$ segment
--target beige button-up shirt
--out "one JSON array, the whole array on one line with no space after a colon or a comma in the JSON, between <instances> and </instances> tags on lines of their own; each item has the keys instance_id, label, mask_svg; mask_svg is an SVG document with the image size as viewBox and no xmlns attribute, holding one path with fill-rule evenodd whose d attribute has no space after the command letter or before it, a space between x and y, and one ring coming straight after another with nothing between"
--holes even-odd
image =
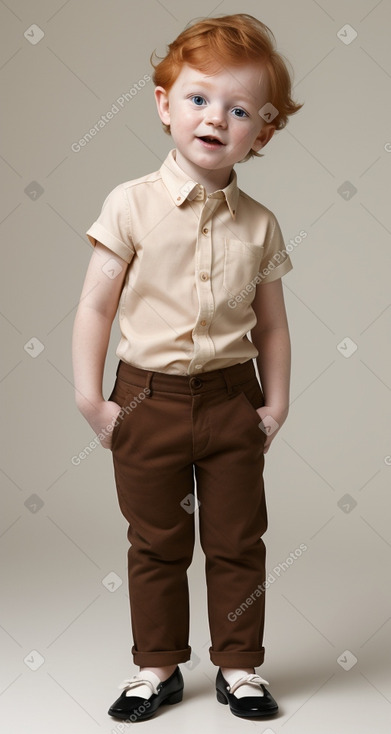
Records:
<instances>
[{"instance_id":1,"label":"beige button-up shirt","mask_svg":"<svg viewBox=\"0 0 391 734\"><path fill-rule=\"evenodd\" d=\"M207 195L204 187L188 177L177 165L173 148L157 172L118 185L106 197L99 217L85 233L93 246L99 241L127 262L128 266L119 304L119 320L121 339L116 351L117 358L143 369L182 375L193 375L245 362L259 354L247 335L256 323L256 317L251 305L257 288L286 274L293 266L286 250L280 228L273 213L238 188L236 172L232 171L228 187Z\"/></svg>"}]
</instances>

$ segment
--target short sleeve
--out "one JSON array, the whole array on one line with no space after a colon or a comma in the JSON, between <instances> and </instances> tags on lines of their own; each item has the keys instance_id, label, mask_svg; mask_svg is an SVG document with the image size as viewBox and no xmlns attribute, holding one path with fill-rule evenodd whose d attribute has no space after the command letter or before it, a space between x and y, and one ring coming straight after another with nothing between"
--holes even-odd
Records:
<instances>
[{"instance_id":1,"label":"short sleeve","mask_svg":"<svg viewBox=\"0 0 391 734\"><path fill-rule=\"evenodd\" d=\"M110 192L104 201L99 217L85 233L93 247L99 241L128 263L130 263L135 253L130 231L130 221L129 204L124 185L120 184Z\"/></svg>"},{"instance_id":2,"label":"short sleeve","mask_svg":"<svg viewBox=\"0 0 391 734\"><path fill-rule=\"evenodd\" d=\"M268 232L265 239L264 251L264 255L261 262L260 273L262 277L261 283L271 282L281 277L293 269L293 265L287 252L279 224L275 216L270 211L270 221L268 227Z\"/></svg>"}]
</instances>

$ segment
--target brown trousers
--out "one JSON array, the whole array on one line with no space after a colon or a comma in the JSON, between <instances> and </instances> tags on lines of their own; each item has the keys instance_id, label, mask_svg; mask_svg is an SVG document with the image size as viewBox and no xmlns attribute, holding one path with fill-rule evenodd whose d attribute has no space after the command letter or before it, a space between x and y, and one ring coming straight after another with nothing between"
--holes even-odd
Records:
<instances>
[{"instance_id":1,"label":"brown trousers","mask_svg":"<svg viewBox=\"0 0 391 734\"><path fill-rule=\"evenodd\" d=\"M259 428L260 419L255 409L264 405L264 397L255 372L253 361L191 377L144 370L119 361L115 385L109 399L116 402L123 408L113 432L112 454L119 506L129 525L128 575L134 663L139 666L163 666L187 662L192 654L188 643L189 627L189 600L187 571L193 557L196 517L199 522L200 543L206 559L205 572L207 588L208 617L211 643L209 650L211 663L223 667L259 667L264 661L263 639L265 602L265 546L261 537L267 529L267 514L263 480L265 432Z\"/></svg>"}]
</instances>

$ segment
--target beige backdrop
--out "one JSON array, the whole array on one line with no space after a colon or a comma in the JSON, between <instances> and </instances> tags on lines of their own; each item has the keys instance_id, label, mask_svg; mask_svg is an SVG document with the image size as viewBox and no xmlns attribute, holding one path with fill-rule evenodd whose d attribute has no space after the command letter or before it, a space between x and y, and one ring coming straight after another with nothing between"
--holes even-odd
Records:
<instances>
[{"instance_id":1,"label":"beige backdrop","mask_svg":"<svg viewBox=\"0 0 391 734\"><path fill-rule=\"evenodd\" d=\"M216 669L210 664L203 555L198 542L190 572L192 661L182 666L186 687L185 701L144 726L193 731L195 710L209 717L210 730L256 726L260 732L294 734L366 732L375 727L378 733L389 731L391 715L390 644L390 571L391 545L389 492L391 473L390 169L391 161L389 32L391 11L389 0L248 0L244 1L119 0L1 0L0 76L2 107L1 172L5 183L1 200L2 284L2 505L0 526L1 582L0 640L1 644L0 707L9 731L44 732L119 732L106 713L121 680L138 670L132 663L126 575L127 526L118 508L110 452L98 447L86 459L74 460L95 436L74 405L70 336L91 249L84 232L97 217L107 193L117 184L158 169L172 145L156 114L152 82L141 82L151 71L149 57L154 48L162 56L168 43L195 17L242 12L253 14L270 26L295 72L294 94L305 106L267 146L264 159L237 165L240 187L276 212L294 267L283 281L293 349L290 415L267 455L265 474L269 514L266 540L271 584L267 594L266 661L260 670L281 706L281 715L271 722L252 724L235 718L214 700L213 685ZM114 324L103 384L107 398L114 382L119 330ZM107 120L86 145L89 130L101 120ZM292 561L302 543L307 549Z\"/></svg>"}]
</instances>

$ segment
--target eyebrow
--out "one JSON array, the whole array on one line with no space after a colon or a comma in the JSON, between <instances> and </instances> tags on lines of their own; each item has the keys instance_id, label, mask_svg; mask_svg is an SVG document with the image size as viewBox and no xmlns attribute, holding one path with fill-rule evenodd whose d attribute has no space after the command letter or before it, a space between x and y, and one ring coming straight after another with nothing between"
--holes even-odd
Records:
<instances>
[{"instance_id":1,"label":"eyebrow","mask_svg":"<svg viewBox=\"0 0 391 734\"><path fill-rule=\"evenodd\" d=\"M207 81L201 80L192 80L188 82L186 82L186 85L193 86L197 86L202 85L206 87L211 88L213 85L213 83Z\"/></svg>"}]
</instances>

